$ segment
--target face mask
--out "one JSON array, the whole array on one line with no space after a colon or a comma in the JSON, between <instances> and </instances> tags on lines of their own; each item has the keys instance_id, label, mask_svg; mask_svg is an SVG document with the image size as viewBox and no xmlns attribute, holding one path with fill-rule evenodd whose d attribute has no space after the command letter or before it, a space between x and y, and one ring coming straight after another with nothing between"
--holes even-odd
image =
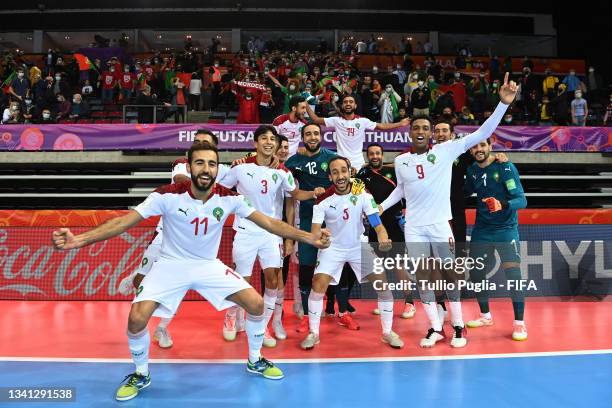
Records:
<instances>
[{"instance_id":1,"label":"face mask","mask_svg":"<svg viewBox=\"0 0 612 408\"><path fill-rule=\"evenodd\" d=\"M495 82L492 86L494 87L492 88L497 88L498 86L497 82L496 84Z\"/></svg>"},{"instance_id":2,"label":"face mask","mask_svg":"<svg viewBox=\"0 0 612 408\"><path fill-rule=\"evenodd\" d=\"M339 98L338 96L334 96L333 99L334 104L336 102L338 102Z\"/></svg>"},{"instance_id":3,"label":"face mask","mask_svg":"<svg viewBox=\"0 0 612 408\"><path fill-rule=\"evenodd\" d=\"M55 80L58 81L62 80L61 79L61 76L55 76Z\"/></svg>"},{"instance_id":4,"label":"face mask","mask_svg":"<svg viewBox=\"0 0 612 408\"><path fill-rule=\"evenodd\" d=\"M468 120L469 119L469 115L465 115L464 113L463 118L463 119Z\"/></svg>"},{"instance_id":5,"label":"face mask","mask_svg":"<svg viewBox=\"0 0 612 408\"><path fill-rule=\"evenodd\" d=\"M12 106L10 110L14 112L18 111L18 106Z\"/></svg>"},{"instance_id":6,"label":"face mask","mask_svg":"<svg viewBox=\"0 0 612 408\"><path fill-rule=\"evenodd\" d=\"M575 74L575 72L570 72L569 74L570 76L574 76Z\"/></svg>"},{"instance_id":7,"label":"face mask","mask_svg":"<svg viewBox=\"0 0 612 408\"><path fill-rule=\"evenodd\" d=\"M401 70L401 66L399 65L398 64L396 68L398 69L396 70Z\"/></svg>"},{"instance_id":8,"label":"face mask","mask_svg":"<svg viewBox=\"0 0 612 408\"><path fill-rule=\"evenodd\" d=\"M310 88L306 88L305 91L306 94L310 94L311 93L311 89Z\"/></svg>"},{"instance_id":9,"label":"face mask","mask_svg":"<svg viewBox=\"0 0 612 408\"><path fill-rule=\"evenodd\" d=\"M293 85L292 84L289 88L289 90L294 91L295 90L295 86Z\"/></svg>"},{"instance_id":10,"label":"face mask","mask_svg":"<svg viewBox=\"0 0 612 408\"><path fill-rule=\"evenodd\" d=\"M594 68L589 68L589 72L594 72Z\"/></svg>"},{"instance_id":11,"label":"face mask","mask_svg":"<svg viewBox=\"0 0 612 408\"><path fill-rule=\"evenodd\" d=\"M124 69L125 74L126 73L129 73L129 69Z\"/></svg>"},{"instance_id":12,"label":"face mask","mask_svg":"<svg viewBox=\"0 0 612 408\"><path fill-rule=\"evenodd\" d=\"M505 122L509 123L512 122L512 117L510 116L511 117L506 117L504 118Z\"/></svg>"},{"instance_id":13,"label":"face mask","mask_svg":"<svg viewBox=\"0 0 612 408\"><path fill-rule=\"evenodd\" d=\"M78 104L79 102L79 100L74 98L72 99L73 103Z\"/></svg>"},{"instance_id":14,"label":"face mask","mask_svg":"<svg viewBox=\"0 0 612 408\"><path fill-rule=\"evenodd\" d=\"M42 115L43 119L48 119L50 118L50 114L48 113L43 113Z\"/></svg>"},{"instance_id":15,"label":"face mask","mask_svg":"<svg viewBox=\"0 0 612 408\"><path fill-rule=\"evenodd\" d=\"M215 67L219 67L219 63L215 63L214 65Z\"/></svg>"},{"instance_id":16,"label":"face mask","mask_svg":"<svg viewBox=\"0 0 612 408\"><path fill-rule=\"evenodd\" d=\"M252 98L252 96L248 95L246 96L245 97L246 100L251 100Z\"/></svg>"},{"instance_id":17,"label":"face mask","mask_svg":"<svg viewBox=\"0 0 612 408\"><path fill-rule=\"evenodd\" d=\"M455 75L454 75L456 79L458 79L462 76L461 75L460 73L455 73Z\"/></svg>"},{"instance_id":18,"label":"face mask","mask_svg":"<svg viewBox=\"0 0 612 408\"><path fill-rule=\"evenodd\" d=\"M378 74L378 68L377 67L373 67L372 72L376 74L377 72Z\"/></svg>"},{"instance_id":19,"label":"face mask","mask_svg":"<svg viewBox=\"0 0 612 408\"><path fill-rule=\"evenodd\" d=\"M575 97L577 98L581 98L582 96L582 94L578 92L576 94L575 92Z\"/></svg>"},{"instance_id":20,"label":"face mask","mask_svg":"<svg viewBox=\"0 0 612 408\"><path fill-rule=\"evenodd\" d=\"M385 89L387 93L391 93L393 89L390 87L386 87Z\"/></svg>"},{"instance_id":21,"label":"face mask","mask_svg":"<svg viewBox=\"0 0 612 408\"><path fill-rule=\"evenodd\" d=\"M29 105L32 103L32 100L30 99L26 99L25 102L28 106Z\"/></svg>"},{"instance_id":22,"label":"face mask","mask_svg":"<svg viewBox=\"0 0 612 408\"><path fill-rule=\"evenodd\" d=\"M24 73L23 72L19 72L17 75L20 79L24 77Z\"/></svg>"},{"instance_id":23,"label":"face mask","mask_svg":"<svg viewBox=\"0 0 612 408\"><path fill-rule=\"evenodd\" d=\"M486 76L484 74L480 74L479 76L480 78L484 78Z\"/></svg>"},{"instance_id":24,"label":"face mask","mask_svg":"<svg viewBox=\"0 0 612 408\"><path fill-rule=\"evenodd\" d=\"M113 67L112 69L111 67L110 72L114 72L115 71Z\"/></svg>"},{"instance_id":25,"label":"face mask","mask_svg":"<svg viewBox=\"0 0 612 408\"><path fill-rule=\"evenodd\" d=\"M418 86L421 87L425 84L424 83L423 81L418 81Z\"/></svg>"}]
</instances>

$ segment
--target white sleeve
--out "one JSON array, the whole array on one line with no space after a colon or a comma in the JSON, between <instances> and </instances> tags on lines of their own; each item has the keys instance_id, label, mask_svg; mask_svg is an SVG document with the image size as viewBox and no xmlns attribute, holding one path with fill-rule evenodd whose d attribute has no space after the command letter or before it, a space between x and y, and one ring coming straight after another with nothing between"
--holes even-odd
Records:
<instances>
[{"instance_id":1,"label":"white sleeve","mask_svg":"<svg viewBox=\"0 0 612 408\"><path fill-rule=\"evenodd\" d=\"M185 163L179 163L172 168L171 178L174 182L174 177L178 175L183 175L189 177L191 176L187 170L187 164Z\"/></svg>"},{"instance_id":2,"label":"white sleeve","mask_svg":"<svg viewBox=\"0 0 612 408\"><path fill-rule=\"evenodd\" d=\"M148 218L152 216L162 215L164 211L164 202L163 195L157 192L153 192L140 204L134 208L144 219Z\"/></svg>"},{"instance_id":3,"label":"white sleeve","mask_svg":"<svg viewBox=\"0 0 612 408\"><path fill-rule=\"evenodd\" d=\"M295 191L297 187L293 176L290 172L282 170L278 172L281 174L282 180L282 187L285 192L291 192Z\"/></svg>"},{"instance_id":4,"label":"white sleeve","mask_svg":"<svg viewBox=\"0 0 612 408\"><path fill-rule=\"evenodd\" d=\"M215 181L219 183L219 184L225 187L230 189L236 186L237 182L237 166L235 166L226 171L222 178Z\"/></svg>"},{"instance_id":5,"label":"white sleeve","mask_svg":"<svg viewBox=\"0 0 612 408\"><path fill-rule=\"evenodd\" d=\"M385 211L396 204L403 198L404 198L403 187L398 183L397 187L393 190L391 194L381 203L380 204L383 210L383 212Z\"/></svg>"},{"instance_id":6,"label":"white sleeve","mask_svg":"<svg viewBox=\"0 0 612 408\"><path fill-rule=\"evenodd\" d=\"M364 126L366 130L373 130L376 128L377 124L378 123L374 122L367 118L361 118L360 120Z\"/></svg>"},{"instance_id":7,"label":"white sleeve","mask_svg":"<svg viewBox=\"0 0 612 408\"><path fill-rule=\"evenodd\" d=\"M335 127L336 125L336 121L337 117L326 117L325 119L324 117L325 126L328 127Z\"/></svg>"},{"instance_id":8,"label":"white sleeve","mask_svg":"<svg viewBox=\"0 0 612 408\"><path fill-rule=\"evenodd\" d=\"M221 184L221 181L227 176L230 171L230 167L224 164L219 164L218 167L216 182Z\"/></svg>"},{"instance_id":9,"label":"white sleeve","mask_svg":"<svg viewBox=\"0 0 612 408\"><path fill-rule=\"evenodd\" d=\"M372 195L368 193L363 193L361 194L362 198L362 208L364 213L368 216L374 214L378 214L378 207Z\"/></svg>"},{"instance_id":10,"label":"white sleeve","mask_svg":"<svg viewBox=\"0 0 612 408\"><path fill-rule=\"evenodd\" d=\"M234 211L232 212L242 218L246 218L252 214L255 210L250 201L246 197L241 195L236 195L238 196L234 196L235 204Z\"/></svg>"},{"instance_id":11,"label":"white sleeve","mask_svg":"<svg viewBox=\"0 0 612 408\"><path fill-rule=\"evenodd\" d=\"M313 224L323 224L323 223L325 219L325 208L321 205L318 204L313 207L313 214L311 222Z\"/></svg>"},{"instance_id":12,"label":"white sleeve","mask_svg":"<svg viewBox=\"0 0 612 408\"><path fill-rule=\"evenodd\" d=\"M505 113L509 105L499 102L495 110L489 118L474 132L456 141L454 141L448 145L452 150L453 160L460 156L463 153L473 146L485 140L492 135ZM444 143L439 146L444 146Z\"/></svg>"}]
</instances>

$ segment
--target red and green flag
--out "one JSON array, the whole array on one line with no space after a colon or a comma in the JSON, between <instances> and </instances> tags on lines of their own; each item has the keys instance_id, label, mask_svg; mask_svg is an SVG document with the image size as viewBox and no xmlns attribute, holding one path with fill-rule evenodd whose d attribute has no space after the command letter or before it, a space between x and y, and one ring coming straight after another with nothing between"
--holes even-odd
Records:
<instances>
[{"instance_id":1,"label":"red and green flag","mask_svg":"<svg viewBox=\"0 0 612 408\"><path fill-rule=\"evenodd\" d=\"M90 61L88 57L82 54L76 53L78 54L74 54L74 56L79 66L79 70L82 71L87 71L91 69L98 71L94 64Z\"/></svg>"},{"instance_id":2,"label":"red and green flag","mask_svg":"<svg viewBox=\"0 0 612 408\"><path fill-rule=\"evenodd\" d=\"M13 71L5 80L2 84L1 87L4 92L7 94L12 82L16 76L16 71Z\"/></svg>"}]
</instances>

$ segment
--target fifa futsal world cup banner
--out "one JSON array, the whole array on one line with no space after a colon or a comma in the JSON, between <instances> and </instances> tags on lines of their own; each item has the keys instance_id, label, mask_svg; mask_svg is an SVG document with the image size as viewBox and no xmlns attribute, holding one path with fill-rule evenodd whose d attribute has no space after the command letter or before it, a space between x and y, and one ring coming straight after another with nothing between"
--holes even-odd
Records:
<instances>
[{"instance_id":1,"label":"fifa futsal world cup banner","mask_svg":"<svg viewBox=\"0 0 612 408\"><path fill-rule=\"evenodd\" d=\"M126 212L121 210L0 210L0 299L41 300L126 300L132 298L118 293L119 282L140 266L145 249L153 236L157 219L148 219L117 237L82 248L68 251L54 250L51 241L52 231L66 226L76 233L83 232ZM530 299L558 296L589 299L602 298L612 293L612 210L602 209L568 210L548 209L519 210L520 240L515 246L520 253L522 280L513 284L521 287ZM491 297L507 297L509 292L500 289L507 278L500 271L501 260L497 251L493 256L492 269L487 272L487 278L491 285L498 285ZM226 265L231 265L233 234L229 218L224 229L218 256ZM376 298L371 284L353 288L352 297ZM387 282L398 283L397 274L387 271ZM287 285L287 298L292 298L292 272ZM253 285L259 287L259 269L256 264ZM463 297L474 297L475 291L469 288L463 291ZM468 224L474 224L474 210L468 210ZM403 290L398 286L394 293L396 297L403 297ZM189 292L187 299L201 299L197 293ZM384 254L373 262L384 260ZM292 263L291 272L298 268Z\"/></svg>"},{"instance_id":2,"label":"fifa futsal world cup banner","mask_svg":"<svg viewBox=\"0 0 612 408\"><path fill-rule=\"evenodd\" d=\"M129 150L187 150L193 141L195 132L205 126L219 136L219 149L224 150L252 150L254 132L258 125L217 124L59 124L57 125L4 125L0 130L0 151L80 151ZM594 127L499 126L493 135L494 149L500 151L590 152L603 152L612 151L612 128ZM399 128L391 131L366 130L365 145L376 142L382 145L386 151L402 151L410 145L408 128ZM335 134L332 128L323 128L322 146L335 148ZM475 131L477 126L456 126L456 133L461 135Z\"/></svg>"}]
</instances>

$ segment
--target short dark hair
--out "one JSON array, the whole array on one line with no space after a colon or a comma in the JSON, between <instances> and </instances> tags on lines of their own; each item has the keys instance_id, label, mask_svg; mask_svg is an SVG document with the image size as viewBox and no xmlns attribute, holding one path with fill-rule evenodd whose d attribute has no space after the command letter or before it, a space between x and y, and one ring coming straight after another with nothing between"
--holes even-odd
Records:
<instances>
[{"instance_id":1,"label":"short dark hair","mask_svg":"<svg viewBox=\"0 0 612 408\"><path fill-rule=\"evenodd\" d=\"M378 143L370 143L367 147L366 151L368 151L370 147L376 147L380 148L383 153L384 151L384 150L383 146Z\"/></svg>"},{"instance_id":2,"label":"short dark hair","mask_svg":"<svg viewBox=\"0 0 612 408\"><path fill-rule=\"evenodd\" d=\"M341 105L342 105L345 99L350 97L351 98L355 101L355 105L356 103L356 99L354 95L350 94L342 94L339 101Z\"/></svg>"},{"instance_id":3,"label":"short dark hair","mask_svg":"<svg viewBox=\"0 0 612 408\"><path fill-rule=\"evenodd\" d=\"M431 128L433 129L433 124L432 120L429 116L425 115L417 115L411 119L411 126L418 120L427 120L429 123Z\"/></svg>"},{"instance_id":4,"label":"short dark hair","mask_svg":"<svg viewBox=\"0 0 612 408\"><path fill-rule=\"evenodd\" d=\"M276 138L278 137L278 133L275 127L271 125L261 125L255 130L254 135L254 141L257 142L260 136L268 132L271 132Z\"/></svg>"},{"instance_id":5,"label":"short dark hair","mask_svg":"<svg viewBox=\"0 0 612 408\"><path fill-rule=\"evenodd\" d=\"M301 127L300 131L301 133L301 137L303 140L304 136L305 128L309 126L314 126L318 127L319 131L321 131L321 127L319 124L315 123L309 123Z\"/></svg>"},{"instance_id":6,"label":"short dark hair","mask_svg":"<svg viewBox=\"0 0 612 408\"><path fill-rule=\"evenodd\" d=\"M345 157L341 156L336 156L329 160L327 170L328 174L331 174L331 165L334 161L343 160L347 165L350 172L351 168L352 167L349 159Z\"/></svg>"},{"instance_id":7,"label":"short dark hair","mask_svg":"<svg viewBox=\"0 0 612 408\"><path fill-rule=\"evenodd\" d=\"M289 111L290 109L290 112L293 107L297 107L299 103L306 102L306 100L303 96L299 95L295 95L297 96L292 96L289 101Z\"/></svg>"},{"instance_id":8,"label":"short dark hair","mask_svg":"<svg viewBox=\"0 0 612 408\"><path fill-rule=\"evenodd\" d=\"M187 154L188 159L188 163L191 164L192 162L193 157L193 153L199 151L213 151L217 157L217 162L218 164L219 160L218 150L216 146L211 144L207 142L202 142L204 143L197 143L192 145L189 150Z\"/></svg>"},{"instance_id":9,"label":"short dark hair","mask_svg":"<svg viewBox=\"0 0 612 408\"><path fill-rule=\"evenodd\" d=\"M285 135L279 134L276 139L277 141L277 150L282 144L282 142L285 142L289 143L288 139Z\"/></svg>"},{"instance_id":10,"label":"short dark hair","mask_svg":"<svg viewBox=\"0 0 612 408\"><path fill-rule=\"evenodd\" d=\"M436 122L434 126L434 127L439 124L447 124L449 127L451 133L455 132L454 131L454 126L452 122L452 116L448 115L441 115L439 119Z\"/></svg>"},{"instance_id":11,"label":"short dark hair","mask_svg":"<svg viewBox=\"0 0 612 408\"><path fill-rule=\"evenodd\" d=\"M211 130L203 128L196 131L194 138L199 134L205 134L211 136L216 147L218 144L218 138Z\"/></svg>"}]
</instances>

